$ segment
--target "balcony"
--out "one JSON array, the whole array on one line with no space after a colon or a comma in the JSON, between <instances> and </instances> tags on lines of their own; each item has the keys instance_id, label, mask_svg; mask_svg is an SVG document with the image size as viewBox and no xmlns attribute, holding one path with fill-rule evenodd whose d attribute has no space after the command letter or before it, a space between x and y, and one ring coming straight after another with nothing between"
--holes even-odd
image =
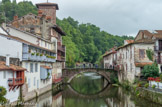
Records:
<instances>
[{"instance_id":1,"label":"balcony","mask_svg":"<svg viewBox=\"0 0 162 107\"><path fill-rule=\"evenodd\" d=\"M58 61L63 61L64 62L65 61L65 57L63 56L58 55L57 58Z\"/></svg>"},{"instance_id":2,"label":"balcony","mask_svg":"<svg viewBox=\"0 0 162 107\"><path fill-rule=\"evenodd\" d=\"M25 60L35 61L40 62L56 62L56 57L55 56L56 54L52 52L47 51L32 47L31 47L27 45L23 45L23 55L22 59Z\"/></svg>"},{"instance_id":3,"label":"balcony","mask_svg":"<svg viewBox=\"0 0 162 107\"><path fill-rule=\"evenodd\" d=\"M11 86L18 86L24 84L24 79L21 77L17 78L9 78L8 81L8 85Z\"/></svg>"},{"instance_id":4,"label":"balcony","mask_svg":"<svg viewBox=\"0 0 162 107\"><path fill-rule=\"evenodd\" d=\"M59 41L57 44L57 49L60 51L65 52L65 45L61 45L61 43Z\"/></svg>"},{"instance_id":5,"label":"balcony","mask_svg":"<svg viewBox=\"0 0 162 107\"><path fill-rule=\"evenodd\" d=\"M161 47L157 46L154 46L154 51L162 51L162 47L160 46Z\"/></svg>"},{"instance_id":6,"label":"balcony","mask_svg":"<svg viewBox=\"0 0 162 107\"><path fill-rule=\"evenodd\" d=\"M162 59L159 55L157 58L156 56L155 62L156 60L157 64L162 64Z\"/></svg>"}]
</instances>

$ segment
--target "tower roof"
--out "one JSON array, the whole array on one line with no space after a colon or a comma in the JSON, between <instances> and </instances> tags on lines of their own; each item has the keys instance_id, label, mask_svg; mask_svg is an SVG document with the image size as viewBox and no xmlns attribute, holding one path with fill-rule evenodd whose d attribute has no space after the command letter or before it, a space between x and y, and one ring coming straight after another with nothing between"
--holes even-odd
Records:
<instances>
[{"instance_id":1,"label":"tower roof","mask_svg":"<svg viewBox=\"0 0 162 107\"><path fill-rule=\"evenodd\" d=\"M46 3L40 3L36 4L37 8L40 6L56 6L57 11L59 9L58 4L54 3L44 2Z\"/></svg>"}]
</instances>

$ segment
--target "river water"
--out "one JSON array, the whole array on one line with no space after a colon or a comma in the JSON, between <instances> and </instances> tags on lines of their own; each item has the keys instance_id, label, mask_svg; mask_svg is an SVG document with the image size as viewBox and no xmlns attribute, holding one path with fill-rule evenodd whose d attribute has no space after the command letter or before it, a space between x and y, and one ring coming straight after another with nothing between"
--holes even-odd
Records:
<instances>
[{"instance_id":1,"label":"river water","mask_svg":"<svg viewBox=\"0 0 162 107\"><path fill-rule=\"evenodd\" d=\"M34 99L26 103L33 104L35 105L30 105L29 107L33 106L34 107L161 107L160 105L156 104L141 98L138 98L126 91L121 88L117 87L113 87L110 85L108 85L106 80L101 76L95 73L84 73L80 75L79 75L75 78L72 80L71 85L67 85L63 86L63 89L59 91L55 91L55 90L49 92L43 95L36 99Z\"/></svg>"}]
</instances>

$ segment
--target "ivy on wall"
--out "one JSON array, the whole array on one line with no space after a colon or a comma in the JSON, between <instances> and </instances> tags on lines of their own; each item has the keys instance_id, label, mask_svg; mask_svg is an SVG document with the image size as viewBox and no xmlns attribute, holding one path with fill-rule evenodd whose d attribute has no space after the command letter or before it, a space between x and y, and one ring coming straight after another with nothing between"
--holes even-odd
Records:
<instances>
[{"instance_id":1,"label":"ivy on wall","mask_svg":"<svg viewBox=\"0 0 162 107\"><path fill-rule=\"evenodd\" d=\"M147 56L149 59L149 60L153 61L153 54L154 54L152 50L151 49L147 49L146 52Z\"/></svg>"}]
</instances>

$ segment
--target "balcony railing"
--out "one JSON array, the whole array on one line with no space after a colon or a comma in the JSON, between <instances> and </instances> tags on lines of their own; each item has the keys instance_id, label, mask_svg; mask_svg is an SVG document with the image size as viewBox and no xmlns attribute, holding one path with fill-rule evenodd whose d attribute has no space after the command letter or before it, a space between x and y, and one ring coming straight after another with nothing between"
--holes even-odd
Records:
<instances>
[{"instance_id":1,"label":"balcony railing","mask_svg":"<svg viewBox=\"0 0 162 107\"><path fill-rule=\"evenodd\" d=\"M45 55L41 56L33 55L30 53L23 53L23 60L27 60L36 61L45 62L43 61L48 62L55 62L56 60L57 59L49 58L46 56Z\"/></svg>"},{"instance_id":2,"label":"balcony railing","mask_svg":"<svg viewBox=\"0 0 162 107\"><path fill-rule=\"evenodd\" d=\"M57 58L57 60L61 61L65 61L65 57L63 56L58 55Z\"/></svg>"},{"instance_id":3,"label":"balcony railing","mask_svg":"<svg viewBox=\"0 0 162 107\"><path fill-rule=\"evenodd\" d=\"M154 46L154 51L162 51L162 47L156 46Z\"/></svg>"},{"instance_id":4,"label":"balcony railing","mask_svg":"<svg viewBox=\"0 0 162 107\"><path fill-rule=\"evenodd\" d=\"M20 78L9 78L8 81L8 85L11 86L15 86L24 84L24 81L22 77L18 77Z\"/></svg>"}]
</instances>

